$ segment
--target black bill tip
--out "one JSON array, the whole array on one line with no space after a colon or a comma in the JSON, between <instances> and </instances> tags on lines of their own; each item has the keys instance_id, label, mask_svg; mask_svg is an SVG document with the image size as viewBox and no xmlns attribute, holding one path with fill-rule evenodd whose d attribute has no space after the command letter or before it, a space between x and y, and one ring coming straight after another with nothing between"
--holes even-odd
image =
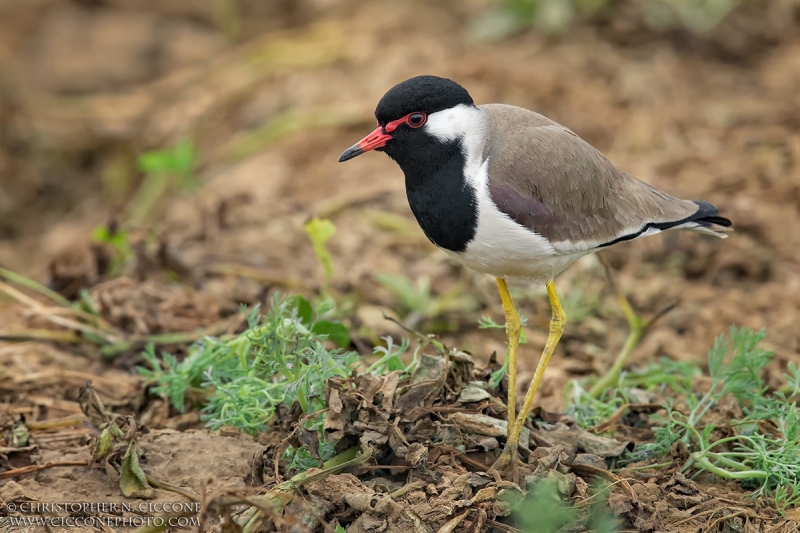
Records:
<instances>
[{"instance_id":1,"label":"black bill tip","mask_svg":"<svg viewBox=\"0 0 800 533\"><path fill-rule=\"evenodd\" d=\"M364 149L360 148L358 144L356 144L349 148L343 152L337 162L344 162L364 153Z\"/></svg>"}]
</instances>

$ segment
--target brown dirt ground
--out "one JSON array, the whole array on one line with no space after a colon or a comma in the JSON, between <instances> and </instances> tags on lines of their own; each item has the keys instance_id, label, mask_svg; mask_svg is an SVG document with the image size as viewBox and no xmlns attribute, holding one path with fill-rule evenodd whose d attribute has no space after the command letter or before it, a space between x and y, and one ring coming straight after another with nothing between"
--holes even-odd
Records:
<instances>
[{"instance_id":1,"label":"brown dirt ground","mask_svg":"<svg viewBox=\"0 0 800 533\"><path fill-rule=\"evenodd\" d=\"M504 353L503 332L477 329L478 316L503 316L492 279L461 270L425 240L406 204L401 173L388 158L376 154L339 166L337 156L372 127L373 106L388 87L414 74L434 73L459 80L478 102L506 102L536 110L576 131L624 169L677 196L709 200L734 221L736 232L726 241L676 233L619 245L605 252L634 308L645 316L677 303L636 350L629 364L638 366L661 356L702 361L715 336L733 324L768 329L765 345L777 354L770 370L775 377L800 356L800 6L793 0L748 3L709 36L655 35L636 23L634 1L619 18L603 24L582 24L558 39L529 32L498 43L474 43L464 29L491 2L368 2L362 1L242 2L241 42L232 45L218 29L213 11L202 2L36 0L24 5L0 0L0 266L64 287L87 286L108 311L107 320L128 334L187 332L206 325L235 331L238 305L262 302L275 290L313 294L322 278L302 226L313 215L329 217L338 228L330 244L335 266L333 290L356 301L348 323L365 355L378 336L399 332L380 315L400 305L372 276L380 271L429 278L435 296L452 290L460 300L424 326L485 364L492 352ZM143 447L164 481L202 492L211 478L215 488L244 487L250 456L262 446L246 437L197 432L197 418L170 416L165 406L147 398L130 368L140 360L135 349L108 364L90 347L0 341L0 417L34 422L79 414L78 389L90 378L105 404L158 420ZM91 228L117 218L138 181L132 158L141 151L170 144L189 134L198 146L200 190L168 202L158 215L159 243L138 246L138 262L125 278L106 281L98 270L99 253L90 241ZM624 321L595 259L588 257L560 277L557 284L572 317L536 404L558 413L567 380L606 370L625 337ZM24 496L46 501L120 497L103 471L75 467L48 470L0 485L3 500ZM543 289L521 282L513 285L518 305L530 319L520 382L529 377L544 343L548 311ZM34 432L35 456L13 459L11 465L87 456L91 430ZM0 299L0 330L44 326L39 312ZM649 530L695 531L721 526L710 512L694 520L684 511ZM747 524L791 532L794 521L761 521L754 510ZM732 485L724 495L741 503L744 492ZM162 274L164 265L177 274L180 284ZM640 501L659 499L641 488Z\"/></svg>"}]
</instances>

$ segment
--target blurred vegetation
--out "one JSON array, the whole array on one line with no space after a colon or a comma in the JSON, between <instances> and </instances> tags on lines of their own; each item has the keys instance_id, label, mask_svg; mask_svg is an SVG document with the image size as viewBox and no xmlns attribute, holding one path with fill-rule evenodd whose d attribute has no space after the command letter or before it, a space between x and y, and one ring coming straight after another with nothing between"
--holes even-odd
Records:
<instances>
[{"instance_id":1,"label":"blurred vegetation","mask_svg":"<svg viewBox=\"0 0 800 533\"><path fill-rule=\"evenodd\" d=\"M668 462L646 468L670 467L675 459L668 454L676 443L682 443L690 454L680 471L705 471L725 479L741 481L756 497L765 496L773 498L776 507L781 513L800 502L800 464L795 460L800 452L800 407L796 404L800 394L800 367L789 362L783 384L777 391L768 386L762 376L774 354L758 346L766 335L764 330L754 332L745 328L731 327L729 336L719 335L707 356L707 382L711 387L702 396L695 391L699 370L695 362L676 362L663 359L641 371L626 372L616 388L607 388L597 400L576 381L567 386L567 413L584 427L597 429L637 404L648 403L651 393L671 393L663 403L663 414L653 414L643 426L654 431L654 441L637 444L635 451L625 453L617 462L617 466L662 459ZM741 419L731 419L726 425L718 423L713 410L724 398L732 398L742 411ZM681 405L676 405L675 398L680 398Z\"/></svg>"},{"instance_id":2,"label":"blurred vegetation","mask_svg":"<svg viewBox=\"0 0 800 533\"><path fill-rule=\"evenodd\" d=\"M556 533L570 531L585 531L591 533L616 533L620 531L619 522L615 517L608 504L608 498L613 485L606 483L597 483L591 487L591 495L581 502L575 502L570 498L572 486L567 476L556 470L548 470L545 475L532 475L533 483L528 484L528 493L511 509L520 531L542 533Z\"/></svg>"},{"instance_id":3,"label":"blurred vegetation","mask_svg":"<svg viewBox=\"0 0 800 533\"><path fill-rule=\"evenodd\" d=\"M323 393L326 379L333 376L347 377L358 355L340 348L330 349L325 341L329 339L340 346L348 346L350 341L347 329L340 323L322 318L333 309L333 302L328 302L313 309L309 302L300 297L286 298L275 296L267 313L262 315L258 306L246 313L248 329L234 338L224 339L205 337L190 347L188 355L181 361L165 352L160 359L151 344L143 355L150 368L138 369L153 386L152 393L168 398L178 411L186 412L187 396L199 397L203 408L203 418L213 430L223 426L233 426L253 434L264 431L279 405L292 406L296 401L304 414L311 415L325 408ZM310 428L321 429L322 419L315 416Z\"/></svg>"},{"instance_id":4,"label":"blurred vegetation","mask_svg":"<svg viewBox=\"0 0 800 533\"><path fill-rule=\"evenodd\" d=\"M580 20L609 19L624 7L625 2L621 0L503 0L500 8L489 13L476 22L472 32L480 38L502 38L512 33L531 27L547 34L560 34ZM745 0L641 0L638 4L638 10L644 24L655 31L665 31L677 29L685 29L695 33L702 33L710 31L723 21L728 14Z\"/></svg>"}]
</instances>

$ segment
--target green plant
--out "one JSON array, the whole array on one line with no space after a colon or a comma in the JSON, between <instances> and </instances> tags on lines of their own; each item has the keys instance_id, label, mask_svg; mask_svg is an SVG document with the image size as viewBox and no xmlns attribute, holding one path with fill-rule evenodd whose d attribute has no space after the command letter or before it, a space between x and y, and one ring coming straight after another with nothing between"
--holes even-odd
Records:
<instances>
[{"instance_id":1,"label":"green plant","mask_svg":"<svg viewBox=\"0 0 800 533\"><path fill-rule=\"evenodd\" d=\"M772 353L757 346L765 335L764 331L754 332L744 329L731 328L730 341L719 336L708 356L709 374L711 378L711 389L701 398L689 397L690 412L687 416L669 407L661 429L662 440L667 442L679 439L692 445L694 451L682 469L698 468L728 479L740 480L754 489L754 496L772 494L779 511L800 502L800 462L796 461L800 453L800 412L795 401L789 401L800 393L800 372L795 364L784 377L794 386L788 395L780 391L770 394L760 374L772 357ZM731 423L735 435L713 439L714 424L703 424L703 419L713 405L726 396L733 396L743 408L744 418ZM667 430L673 430L673 435L666 435ZM775 430L765 430L771 424Z\"/></svg>"},{"instance_id":2,"label":"green plant","mask_svg":"<svg viewBox=\"0 0 800 533\"><path fill-rule=\"evenodd\" d=\"M376 273L373 279L395 297L400 305L400 314L403 318L404 324L409 328L415 328L421 323L451 311L467 312L475 307L475 301L464 294L463 285L457 284L438 297L431 294L429 277L421 276L414 282L404 275L389 273Z\"/></svg>"},{"instance_id":3,"label":"green plant","mask_svg":"<svg viewBox=\"0 0 800 533\"><path fill-rule=\"evenodd\" d=\"M556 471L551 471L530 486L527 495L511 509L517 529L529 533L553 533L565 531L587 531L593 533L614 533L619 531L619 525L610 510L607 501L612 486L605 484L596 484L591 487L591 496L578 504L564 500L570 496L563 493L565 487L569 491L564 475Z\"/></svg>"},{"instance_id":4,"label":"green plant","mask_svg":"<svg viewBox=\"0 0 800 533\"><path fill-rule=\"evenodd\" d=\"M374 354L382 356L369 367L366 372L377 374L402 370L410 373L418 358L418 353L421 348L422 343L415 353L414 362L408 368L402 361L400 356L405 353L410 345L410 340L403 338L400 345L395 345L392 336L386 336L381 338L386 342L386 346L376 345L373 349Z\"/></svg>"},{"instance_id":5,"label":"green plant","mask_svg":"<svg viewBox=\"0 0 800 533\"><path fill-rule=\"evenodd\" d=\"M366 372L377 375L388 372L401 371L405 374L409 374L413 372L419 362L422 351L426 346L430 346L441 356L455 353L456 350L449 350L440 342L436 340L433 335L427 336L421 334L417 332L411 331L416 337L418 341L413 353L412 361L406 366L400 357L407 351L410 346L410 341L404 337L399 345L396 345L392 337L386 336L381 338L386 342L386 346L376 345L373 349L374 353L381 356L380 358L367 368Z\"/></svg>"},{"instance_id":6,"label":"green plant","mask_svg":"<svg viewBox=\"0 0 800 533\"><path fill-rule=\"evenodd\" d=\"M322 292L324 297L328 297L330 293L330 286L333 274L333 263L331 255L326 246L327 241L334 235L336 229L334 224L329 220L314 217L305 224L305 230L312 244L315 255L323 270L324 275Z\"/></svg>"},{"instance_id":7,"label":"green plant","mask_svg":"<svg viewBox=\"0 0 800 533\"><path fill-rule=\"evenodd\" d=\"M91 235L94 241L108 246L111 252L110 262L107 273L112 276L120 274L127 262L135 256L129 242L129 232L119 229L116 224L95 227Z\"/></svg>"},{"instance_id":8,"label":"green plant","mask_svg":"<svg viewBox=\"0 0 800 533\"><path fill-rule=\"evenodd\" d=\"M149 151L140 155L137 160L138 169L144 173L145 177L134 196L129 205L126 221L135 226L144 225L149 219L156 209L163 196L168 192L181 192L192 189L198 184L193 172L196 160L196 152L193 144L187 140L182 140L169 149Z\"/></svg>"},{"instance_id":9,"label":"green plant","mask_svg":"<svg viewBox=\"0 0 800 533\"><path fill-rule=\"evenodd\" d=\"M610 389L604 392L600 398L595 398L577 381L572 381L567 384L565 393L567 402L566 414L572 417L581 426L587 428L593 428L608 420L620 407L631 402L626 390L622 389Z\"/></svg>"},{"instance_id":10,"label":"green plant","mask_svg":"<svg viewBox=\"0 0 800 533\"><path fill-rule=\"evenodd\" d=\"M108 272L111 276L120 274L128 262L135 256L130 243L130 228L145 226L151 218L165 195L170 192L181 192L192 189L198 184L193 172L196 158L195 149L191 142L185 140L168 149L149 151L141 154L137 160L138 169L145 175L142 182L129 203L121 224L113 223L95 228L92 233L93 240L107 246L111 253L111 257ZM157 233L151 231L147 240L152 241L157 237Z\"/></svg>"},{"instance_id":11,"label":"green plant","mask_svg":"<svg viewBox=\"0 0 800 533\"><path fill-rule=\"evenodd\" d=\"M755 405L760 405L766 398L762 395L766 391L759 375L760 371L771 360L771 353L760 349L757 345L764 336L763 332L756 332L735 328L731 328L730 341L721 336L717 338L707 357L711 387L702 397L698 397L686 383L672 383L672 389L685 399L689 409L688 415L675 410L672 400L665 403L666 417L654 417L659 424L656 428L656 441L639 447L642 452L657 455L664 455L675 442L682 441L688 445L702 443L702 439L692 440L699 435L698 430L710 409L726 396L732 395L739 401L755 401ZM713 431L714 425L702 425L705 431Z\"/></svg>"},{"instance_id":12,"label":"green plant","mask_svg":"<svg viewBox=\"0 0 800 533\"><path fill-rule=\"evenodd\" d=\"M569 382L565 389L566 414L572 416L581 427L592 428L606 421L622 406L629 403L640 403L634 399L641 396L641 392L664 391L669 387L674 389L689 390L694 379L702 374L698 363L691 361L674 361L667 358L660 358L657 362L651 363L644 368L625 371L620 374L617 387L605 388L597 398L579 382L574 380Z\"/></svg>"},{"instance_id":13,"label":"green plant","mask_svg":"<svg viewBox=\"0 0 800 533\"><path fill-rule=\"evenodd\" d=\"M190 347L188 355L181 361L165 352L159 360L152 345L143 353L151 369L139 368L139 372L153 385L152 392L165 397L181 412L185 411L187 398L199 397L202 405L202 418L212 430L224 426L234 426L254 435L266 429L270 420L280 405L291 406L296 402L304 414L309 416L306 429L321 429L322 418L314 414L325 408L324 386L327 379L334 376L348 376L358 357L356 353L328 348L326 340L336 340L342 345L349 345L349 337L343 325L322 318L334 308L331 303L320 304L314 312L307 301L299 297L283 298L277 296L272 299L270 311L261 317L257 307L247 313L248 330L230 339L205 338Z\"/></svg>"},{"instance_id":14,"label":"green plant","mask_svg":"<svg viewBox=\"0 0 800 533\"><path fill-rule=\"evenodd\" d=\"M428 277L423 275L413 281L406 276L401 274L385 273L378 273L373 276L379 284L390 292L398 301L402 307L401 311L404 316L412 313L416 313L420 315L429 316L433 309L434 303L430 291L430 281Z\"/></svg>"},{"instance_id":15,"label":"green plant","mask_svg":"<svg viewBox=\"0 0 800 533\"><path fill-rule=\"evenodd\" d=\"M303 472L311 468L320 467L320 462L313 455L306 445L296 448L289 446L284 453L283 457L288 461L287 467L287 471ZM322 461L326 461L335 456L335 443L323 440L319 444L317 452Z\"/></svg>"},{"instance_id":16,"label":"green plant","mask_svg":"<svg viewBox=\"0 0 800 533\"><path fill-rule=\"evenodd\" d=\"M620 464L652 459L666 455L676 443L681 442L690 450L690 458L682 467L682 471L708 472L727 479L736 480L753 489L754 496L771 495L780 511L800 502L800 416L796 401L800 391L800 368L795 364L790 364L784 376L786 383L779 391L771 392L760 375L772 358L772 353L759 347L765 335L764 331L754 332L744 328L731 327L729 337L719 336L707 356L709 388L703 395L694 393L693 385L696 369L683 363L660 363L660 368L651 366L643 372L628 373L622 377L619 388L606 390L599 399L595 399L577 384L572 384L568 392L569 412L585 425L596 424L606 419L621 406L635 389L629 386L668 389L686 402L679 409L671 398L664 403L665 415L652 415L654 439L622 457ZM715 406L726 397L732 397L744 412L740 420L731 420L724 432L718 432L709 415Z\"/></svg>"}]
</instances>

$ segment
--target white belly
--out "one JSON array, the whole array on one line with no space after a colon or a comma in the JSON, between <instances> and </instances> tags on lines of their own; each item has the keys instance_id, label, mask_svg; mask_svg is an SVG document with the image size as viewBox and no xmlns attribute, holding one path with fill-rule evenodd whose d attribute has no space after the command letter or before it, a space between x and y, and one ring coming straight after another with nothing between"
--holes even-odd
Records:
<instances>
[{"instance_id":1,"label":"white belly","mask_svg":"<svg viewBox=\"0 0 800 533\"><path fill-rule=\"evenodd\" d=\"M542 236L518 224L505 214L499 211L485 190L478 189L477 193L478 201L478 228L475 236L464 252L456 252L445 250L450 257L467 267L500 278L514 277L531 279L542 284L548 282L579 258L592 252L588 251L566 254L560 253Z\"/></svg>"}]
</instances>

